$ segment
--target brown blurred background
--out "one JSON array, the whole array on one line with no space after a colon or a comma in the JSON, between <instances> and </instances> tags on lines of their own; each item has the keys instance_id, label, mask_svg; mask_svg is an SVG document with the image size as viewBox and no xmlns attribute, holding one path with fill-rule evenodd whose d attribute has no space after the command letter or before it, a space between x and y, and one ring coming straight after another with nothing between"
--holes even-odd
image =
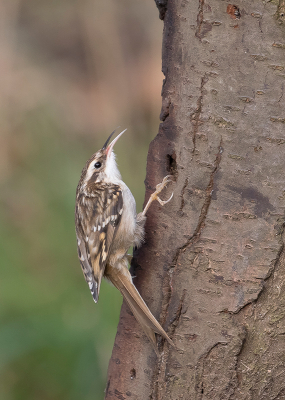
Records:
<instances>
[{"instance_id":1,"label":"brown blurred background","mask_svg":"<svg viewBox=\"0 0 285 400\"><path fill-rule=\"evenodd\" d=\"M118 163L124 179L136 197L138 211L142 208L147 150L149 143L158 131L162 79L161 66L162 24L153 0L0 0L0 116L1 120L0 143L0 269L0 369L1 373L0 400L46 399L103 400L107 367L115 335L122 299L114 288L106 284L102 285L99 303L95 306L77 260L74 226L74 205L75 189L85 162L102 144L115 127L129 128L115 148Z\"/></svg>"}]
</instances>

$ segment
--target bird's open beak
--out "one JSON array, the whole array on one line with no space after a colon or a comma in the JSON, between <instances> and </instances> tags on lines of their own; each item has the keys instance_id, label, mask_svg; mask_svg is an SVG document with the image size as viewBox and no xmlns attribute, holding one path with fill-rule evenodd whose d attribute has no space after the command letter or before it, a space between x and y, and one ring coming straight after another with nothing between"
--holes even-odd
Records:
<instances>
[{"instance_id":1,"label":"bird's open beak","mask_svg":"<svg viewBox=\"0 0 285 400\"><path fill-rule=\"evenodd\" d=\"M117 141L127 129L126 129L120 133L108 146L108 144L115 131L114 130L108 138L106 142L103 147L106 151L107 156L111 156L110 155L114 146Z\"/></svg>"}]
</instances>

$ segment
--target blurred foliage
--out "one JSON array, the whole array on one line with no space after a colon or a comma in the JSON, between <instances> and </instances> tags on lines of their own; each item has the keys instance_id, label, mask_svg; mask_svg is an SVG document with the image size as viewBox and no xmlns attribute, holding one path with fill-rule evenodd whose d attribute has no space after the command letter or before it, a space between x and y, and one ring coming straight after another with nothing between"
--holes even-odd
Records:
<instances>
[{"instance_id":1,"label":"blurred foliage","mask_svg":"<svg viewBox=\"0 0 285 400\"><path fill-rule=\"evenodd\" d=\"M138 210L142 208L147 147L158 130L162 76L160 69L161 24L154 2L150 0L82 0L63 0L59 2L48 0L0 0L1 45L0 106L1 129L0 138L0 266L1 270L0 289L0 400L18 400L33 399L50 400L65 399L98 400L103 399L108 364L115 336L122 299L119 293L106 283L102 284L99 303L95 305L83 277L77 257L74 227L74 207L75 189L85 162L104 142L109 133L118 125L128 130L116 145L117 160L124 179L136 197Z\"/></svg>"}]
</instances>

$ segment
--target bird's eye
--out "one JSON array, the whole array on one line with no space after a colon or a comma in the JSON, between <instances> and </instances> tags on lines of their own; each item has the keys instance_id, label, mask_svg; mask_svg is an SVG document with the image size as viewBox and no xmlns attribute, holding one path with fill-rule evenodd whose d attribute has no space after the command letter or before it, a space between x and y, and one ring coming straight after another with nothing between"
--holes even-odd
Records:
<instances>
[{"instance_id":1,"label":"bird's eye","mask_svg":"<svg viewBox=\"0 0 285 400\"><path fill-rule=\"evenodd\" d=\"M101 167L101 162L96 162L94 165L95 168L98 169Z\"/></svg>"}]
</instances>

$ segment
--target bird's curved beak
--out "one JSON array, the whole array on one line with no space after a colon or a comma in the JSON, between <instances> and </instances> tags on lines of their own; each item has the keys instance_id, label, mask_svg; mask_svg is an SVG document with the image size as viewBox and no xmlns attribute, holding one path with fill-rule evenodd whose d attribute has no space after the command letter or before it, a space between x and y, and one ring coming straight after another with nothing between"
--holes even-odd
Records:
<instances>
[{"instance_id":1,"label":"bird's curved beak","mask_svg":"<svg viewBox=\"0 0 285 400\"><path fill-rule=\"evenodd\" d=\"M117 141L127 129L125 129L115 138L113 140L108 146L108 144L111 138L115 132L114 130L108 138L102 149L106 150L107 158L112 152L112 150L114 146Z\"/></svg>"}]
</instances>

